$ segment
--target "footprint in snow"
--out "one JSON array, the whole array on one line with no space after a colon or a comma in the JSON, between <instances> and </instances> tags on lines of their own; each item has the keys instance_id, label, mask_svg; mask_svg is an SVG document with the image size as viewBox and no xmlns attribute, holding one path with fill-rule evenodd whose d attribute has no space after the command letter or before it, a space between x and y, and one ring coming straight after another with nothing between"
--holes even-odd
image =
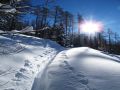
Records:
<instances>
[{"instance_id":1,"label":"footprint in snow","mask_svg":"<svg viewBox=\"0 0 120 90\"><path fill-rule=\"evenodd\" d=\"M24 66L27 67L33 68L32 67L32 65L30 61L29 60L25 60L25 62Z\"/></svg>"},{"instance_id":2,"label":"footprint in snow","mask_svg":"<svg viewBox=\"0 0 120 90\"><path fill-rule=\"evenodd\" d=\"M43 57L43 55L38 55L41 57Z\"/></svg>"},{"instance_id":3,"label":"footprint in snow","mask_svg":"<svg viewBox=\"0 0 120 90\"><path fill-rule=\"evenodd\" d=\"M85 85L89 84L88 83L88 79L82 79L80 80L79 81L79 82Z\"/></svg>"},{"instance_id":4,"label":"footprint in snow","mask_svg":"<svg viewBox=\"0 0 120 90\"><path fill-rule=\"evenodd\" d=\"M64 62L69 70L74 71L74 68L69 65L67 61L64 61Z\"/></svg>"},{"instance_id":5,"label":"footprint in snow","mask_svg":"<svg viewBox=\"0 0 120 90\"><path fill-rule=\"evenodd\" d=\"M70 64L66 61L63 62L65 63L67 68L73 72L75 76L73 77L77 77L78 82L83 83L81 84L87 85L88 83L88 79L86 79L84 75L81 73L75 72L74 68L72 66L68 65Z\"/></svg>"},{"instance_id":6,"label":"footprint in snow","mask_svg":"<svg viewBox=\"0 0 120 90\"><path fill-rule=\"evenodd\" d=\"M19 72L15 74L15 77L18 79L22 78L27 79L28 77L24 75L22 74L24 73Z\"/></svg>"},{"instance_id":7,"label":"footprint in snow","mask_svg":"<svg viewBox=\"0 0 120 90\"><path fill-rule=\"evenodd\" d=\"M24 73L24 72L28 71L24 68L21 68L19 71Z\"/></svg>"},{"instance_id":8,"label":"footprint in snow","mask_svg":"<svg viewBox=\"0 0 120 90\"><path fill-rule=\"evenodd\" d=\"M37 67L38 68L41 66L38 64Z\"/></svg>"}]
</instances>

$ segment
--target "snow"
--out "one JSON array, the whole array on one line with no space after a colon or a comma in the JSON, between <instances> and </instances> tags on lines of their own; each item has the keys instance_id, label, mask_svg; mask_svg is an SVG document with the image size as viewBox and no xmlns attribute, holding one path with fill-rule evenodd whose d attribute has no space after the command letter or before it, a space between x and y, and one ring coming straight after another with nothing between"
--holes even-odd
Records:
<instances>
[{"instance_id":1,"label":"snow","mask_svg":"<svg viewBox=\"0 0 120 90\"><path fill-rule=\"evenodd\" d=\"M0 38L0 90L119 90L120 88L120 55L108 54L104 52L92 49L87 47L73 48L66 49L62 47L56 43L47 39L43 39L25 35L19 34L9 35L11 34L3 34Z\"/></svg>"},{"instance_id":2,"label":"snow","mask_svg":"<svg viewBox=\"0 0 120 90\"><path fill-rule=\"evenodd\" d=\"M0 3L0 7L4 4Z\"/></svg>"},{"instance_id":3,"label":"snow","mask_svg":"<svg viewBox=\"0 0 120 90\"><path fill-rule=\"evenodd\" d=\"M0 9L0 11L8 13L15 13L16 11L16 9L14 8L10 9Z\"/></svg>"},{"instance_id":4,"label":"snow","mask_svg":"<svg viewBox=\"0 0 120 90\"><path fill-rule=\"evenodd\" d=\"M34 31L33 28L33 26L27 26L27 27L20 31L21 32L26 33L24 32L29 32Z\"/></svg>"},{"instance_id":5,"label":"snow","mask_svg":"<svg viewBox=\"0 0 120 90\"><path fill-rule=\"evenodd\" d=\"M48 62L52 61L52 60L59 51L63 50L63 47L62 47L56 43L47 39L41 39L34 37L24 35L20 35L14 34L13 36L11 35L6 34L1 36L0 37L0 90L31 90L33 82L34 82L34 78L37 76L38 72L40 73L44 67Z\"/></svg>"},{"instance_id":6,"label":"snow","mask_svg":"<svg viewBox=\"0 0 120 90\"><path fill-rule=\"evenodd\" d=\"M9 5L2 5L1 8L7 9L11 9L12 7Z\"/></svg>"},{"instance_id":7,"label":"snow","mask_svg":"<svg viewBox=\"0 0 120 90\"><path fill-rule=\"evenodd\" d=\"M16 11L16 9L9 5L1 4L0 2L0 11L8 13L15 13Z\"/></svg>"},{"instance_id":8,"label":"snow","mask_svg":"<svg viewBox=\"0 0 120 90\"><path fill-rule=\"evenodd\" d=\"M43 73L43 74L38 75L37 79L35 79L32 90L120 90L120 59L118 56L117 58L106 54L104 54L101 52L87 47L83 47L81 48L75 48L67 50L65 50L59 53L54 59L47 67Z\"/></svg>"},{"instance_id":9,"label":"snow","mask_svg":"<svg viewBox=\"0 0 120 90\"><path fill-rule=\"evenodd\" d=\"M0 34L4 33L4 31L0 30Z\"/></svg>"},{"instance_id":10,"label":"snow","mask_svg":"<svg viewBox=\"0 0 120 90\"><path fill-rule=\"evenodd\" d=\"M19 33L21 32L17 30L14 30L10 31L10 33Z\"/></svg>"},{"instance_id":11,"label":"snow","mask_svg":"<svg viewBox=\"0 0 120 90\"><path fill-rule=\"evenodd\" d=\"M21 30L17 30L7 31L4 32L3 30L0 30L0 34L6 34L4 33L8 34L6 33L14 34L18 34L29 33L33 34L31 33L35 34L35 30L33 30L33 26L29 26L25 27L25 28ZM50 27L45 27L39 30L38 31L44 30L49 28Z\"/></svg>"}]
</instances>

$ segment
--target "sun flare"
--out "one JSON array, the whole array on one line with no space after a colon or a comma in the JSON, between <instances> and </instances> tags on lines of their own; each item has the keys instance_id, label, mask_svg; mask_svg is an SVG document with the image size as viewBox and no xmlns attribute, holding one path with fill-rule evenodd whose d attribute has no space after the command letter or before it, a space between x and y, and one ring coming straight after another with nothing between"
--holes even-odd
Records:
<instances>
[{"instance_id":1,"label":"sun flare","mask_svg":"<svg viewBox=\"0 0 120 90\"><path fill-rule=\"evenodd\" d=\"M101 22L98 22L90 20L89 21L85 21L81 24L80 25L80 29L81 33L87 34L91 34L89 35L93 34L93 35L102 31L103 27L103 26Z\"/></svg>"}]
</instances>

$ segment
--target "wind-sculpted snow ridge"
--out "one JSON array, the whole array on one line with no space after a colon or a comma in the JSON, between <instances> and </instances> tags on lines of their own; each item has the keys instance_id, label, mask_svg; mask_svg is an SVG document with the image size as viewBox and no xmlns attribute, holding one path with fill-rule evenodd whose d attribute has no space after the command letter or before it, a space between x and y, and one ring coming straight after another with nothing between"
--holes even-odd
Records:
<instances>
[{"instance_id":1,"label":"wind-sculpted snow ridge","mask_svg":"<svg viewBox=\"0 0 120 90\"><path fill-rule=\"evenodd\" d=\"M0 90L31 90L34 80L38 73L40 73L42 70L46 65L49 62L55 57L57 53L64 49L64 48L59 45L56 43L47 39L42 39L30 36L22 35L16 35L18 34L11 35L6 34L1 36L0 37L0 73Z\"/></svg>"},{"instance_id":2,"label":"wind-sculpted snow ridge","mask_svg":"<svg viewBox=\"0 0 120 90\"><path fill-rule=\"evenodd\" d=\"M87 47L83 47L81 48L75 48L63 51L58 54L54 59L47 67L43 73L44 74L40 75L38 73L38 76L33 85L33 86L32 90L120 90L120 61L115 58L108 55L104 54L99 51Z\"/></svg>"}]
</instances>

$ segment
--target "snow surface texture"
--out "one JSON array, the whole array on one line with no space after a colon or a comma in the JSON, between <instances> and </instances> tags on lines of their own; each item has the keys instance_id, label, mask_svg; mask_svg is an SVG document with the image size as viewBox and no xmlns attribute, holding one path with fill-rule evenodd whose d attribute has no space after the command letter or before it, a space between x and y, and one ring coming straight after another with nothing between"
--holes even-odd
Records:
<instances>
[{"instance_id":1,"label":"snow surface texture","mask_svg":"<svg viewBox=\"0 0 120 90\"><path fill-rule=\"evenodd\" d=\"M52 64L49 64L45 70L42 75L40 73L38 76L35 80L32 90L120 90L120 60L119 56L112 57L106 54L101 53L101 52L90 48L84 47L80 48L75 48L68 50L63 51L59 53L51 63Z\"/></svg>"},{"instance_id":2,"label":"snow surface texture","mask_svg":"<svg viewBox=\"0 0 120 90\"><path fill-rule=\"evenodd\" d=\"M15 13L16 11L16 9L11 7L10 5L1 4L0 2L0 11L8 13Z\"/></svg>"},{"instance_id":3,"label":"snow surface texture","mask_svg":"<svg viewBox=\"0 0 120 90\"><path fill-rule=\"evenodd\" d=\"M30 36L20 35L15 34L13 35L9 35L8 34L0 36L0 90L53 90L120 90L120 56L111 54L107 54L87 47L77 48L66 50L62 47L56 43L47 39L41 39Z\"/></svg>"},{"instance_id":4,"label":"snow surface texture","mask_svg":"<svg viewBox=\"0 0 120 90\"><path fill-rule=\"evenodd\" d=\"M0 36L0 90L31 90L33 82L34 82L34 78L37 76L38 72L41 73L43 72L44 68L56 55L59 51L63 50L63 48L61 46L54 42L46 39L41 39L29 36L21 35L9 35L5 34L7 35Z\"/></svg>"}]
</instances>

